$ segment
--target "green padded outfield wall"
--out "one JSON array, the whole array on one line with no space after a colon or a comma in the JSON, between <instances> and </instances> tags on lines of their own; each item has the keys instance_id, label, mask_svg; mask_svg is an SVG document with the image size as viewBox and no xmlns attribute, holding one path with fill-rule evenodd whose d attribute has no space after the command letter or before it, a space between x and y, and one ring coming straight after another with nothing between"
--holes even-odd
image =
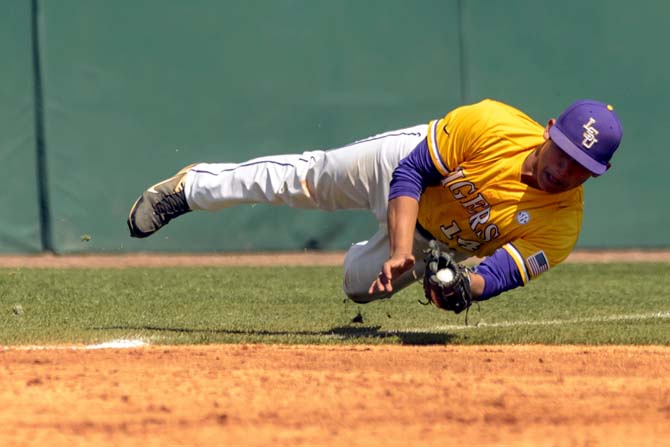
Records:
<instances>
[{"instance_id":1,"label":"green padded outfield wall","mask_svg":"<svg viewBox=\"0 0 670 447\"><path fill-rule=\"evenodd\" d=\"M624 123L624 142L610 173L586 185L586 210L580 247L670 247L670 212L665 206L667 153L664 135L670 116L670 62L665 58L670 4L664 1L566 0L559 2L524 0L230 0L10 0L0 20L5 66L1 72L0 147L9 188L2 197L5 212L0 225L0 251L48 250L62 252L295 250L307 247L341 249L372 234L376 223L366 212L297 211L279 207L260 206L185 215L148 240L130 240L124 223L128 209L140 191L194 161L241 161L261 155L335 147L378 132L427 121L460 104L491 96L520 107L544 123L577 97L592 97L613 102ZM34 125L34 74L41 80L44 130ZM37 133L43 140L47 177L36 176ZM40 227L40 199L46 199L47 226ZM37 63L32 58L32 34L39 36ZM31 27L31 5L36 6L37 29ZM39 195L38 179L48 194Z\"/></svg>"},{"instance_id":2,"label":"green padded outfield wall","mask_svg":"<svg viewBox=\"0 0 670 447\"><path fill-rule=\"evenodd\" d=\"M457 3L453 2L410 2L402 0L263 0L239 1L123 0L61 0L41 2L44 27L42 39L45 76L46 130L48 141L54 248L57 252L140 250L188 251L301 249L312 245L328 249L342 248L373 233L376 223L367 213L302 211L266 206L247 207L210 214L192 212L145 241L130 240L125 225L126 213L139 192L193 161L243 161L251 157L343 145L375 133L429 120L460 100ZM426 10L438 6L439 14L426 14ZM90 242L82 242L81 235L91 235Z\"/></svg>"},{"instance_id":3,"label":"green padded outfield wall","mask_svg":"<svg viewBox=\"0 0 670 447\"><path fill-rule=\"evenodd\" d=\"M31 3L24 0L6 0L2 5L0 16L0 55L2 55L2 67L0 71L0 163L3 175L3 185L0 191L0 252L36 252L42 250L36 158L34 80L31 23Z\"/></svg>"}]
</instances>

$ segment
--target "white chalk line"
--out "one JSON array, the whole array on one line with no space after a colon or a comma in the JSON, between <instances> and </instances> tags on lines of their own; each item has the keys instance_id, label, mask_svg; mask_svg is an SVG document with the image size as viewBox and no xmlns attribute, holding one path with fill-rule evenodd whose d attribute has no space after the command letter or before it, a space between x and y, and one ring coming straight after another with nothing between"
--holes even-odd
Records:
<instances>
[{"instance_id":1,"label":"white chalk line","mask_svg":"<svg viewBox=\"0 0 670 447\"><path fill-rule=\"evenodd\" d=\"M389 330L388 333L425 333L429 331L438 331L442 332L472 330L483 328L508 328L530 326L557 326L574 324L653 320L658 319L670 319L670 311L661 311L650 313L577 318L571 319L533 320L504 321L492 323L481 321L475 325L444 325L425 328L411 328L399 330ZM81 346L51 345L41 346L37 345L19 346L0 346L0 351L7 350L85 350L108 349L127 349L148 346L149 343L141 339L119 339L97 344ZM343 334L326 334L332 338L343 339Z\"/></svg>"},{"instance_id":2,"label":"white chalk line","mask_svg":"<svg viewBox=\"0 0 670 447\"><path fill-rule=\"evenodd\" d=\"M148 344L144 341L139 339L122 339L120 340L114 340L93 345L85 346L85 349L121 349L136 348L145 346Z\"/></svg>"},{"instance_id":3,"label":"white chalk line","mask_svg":"<svg viewBox=\"0 0 670 447\"><path fill-rule=\"evenodd\" d=\"M0 347L0 351L15 350L33 351L34 350L66 350L68 351L110 349L127 349L143 347L149 345L146 341L139 339L119 339L97 344L79 346L81 345L37 345L15 346L4 346Z\"/></svg>"},{"instance_id":4,"label":"white chalk line","mask_svg":"<svg viewBox=\"0 0 670 447\"><path fill-rule=\"evenodd\" d=\"M480 328L507 328L529 326L555 326L590 323L599 323L661 319L670 319L670 311L662 311L640 314L617 315L594 317L585 317L570 319L536 320L527 320L505 321L490 323L481 321L477 324L463 325L446 325L427 328L404 329L403 332L415 332L419 333L424 332L428 329L432 330L445 331L472 330ZM476 320L476 316L471 313L470 318Z\"/></svg>"}]
</instances>

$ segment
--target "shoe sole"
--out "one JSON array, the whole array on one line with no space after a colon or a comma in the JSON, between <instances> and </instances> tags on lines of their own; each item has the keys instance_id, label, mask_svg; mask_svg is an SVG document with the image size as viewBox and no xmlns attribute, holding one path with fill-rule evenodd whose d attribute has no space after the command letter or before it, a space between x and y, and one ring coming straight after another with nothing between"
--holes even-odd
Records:
<instances>
[{"instance_id":1,"label":"shoe sole","mask_svg":"<svg viewBox=\"0 0 670 447\"><path fill-rule=\"evenodd\" d=\"M135 202L131 208L129 214L127 222L128 227L130 232L130 236L134 238L145 238L149 236L155 232L146 233L139 230L135 225L134 216L133 218L134 211L138 204L144 199L141 195Z\"/></svg>"}]
</instances>

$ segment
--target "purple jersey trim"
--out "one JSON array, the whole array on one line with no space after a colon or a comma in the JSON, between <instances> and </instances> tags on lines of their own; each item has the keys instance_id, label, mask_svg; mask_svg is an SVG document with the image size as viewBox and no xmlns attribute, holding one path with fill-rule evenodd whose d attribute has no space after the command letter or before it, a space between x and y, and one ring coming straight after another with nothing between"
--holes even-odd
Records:
<instances>
[{"instance_id":1,"label":"purple jersey trim","mask_svg":"<svg viewBox=\"0 0 670 447\"><path fill-rule=\"evenodd\" d=\"M523 280L516 264L511 256L503 249L497 249L492 255L488 257L476 267L475 272L482 276L485 281L485 285L483 293L478 299L480 301L486 300L498 295L503 292L523 285Z\"/></svg>"},{"instance_id":2,"label":"purple jersey trim","mask_svg":"<svg viewBox=\"0 0 670 447\"><path fill-rule=\"evenodd\" d=\"M423 139L405 158L400 161L393 174L390 184L389 200L393 199L400 196L410 196L418 201L423 191L429 186L438 184L442 177L440 173L435 167L430 156L427 140Z\"/></svg>"}]
</instances>

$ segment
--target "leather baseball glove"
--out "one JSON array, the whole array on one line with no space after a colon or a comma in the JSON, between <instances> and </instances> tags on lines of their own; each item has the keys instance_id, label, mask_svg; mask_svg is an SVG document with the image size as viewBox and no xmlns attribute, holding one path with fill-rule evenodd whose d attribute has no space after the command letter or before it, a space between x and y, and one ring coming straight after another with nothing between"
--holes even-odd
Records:
<instances>
[{"instance_id":1,"label":"leather baseball glove","mask_svg":"<svg viewBox=\"0 0 670 447\"><path fill-rule=\"evenodd\" d=\"M424 251L426 267L423 281L424 293L429 302L441 309L452 311L457 314L469 308L473 302L470 284L469 272L472 270L456 263L450 253L439 248L438 242L434 240L429 242L429 247Z\"/></svg>"}]
</instances>

